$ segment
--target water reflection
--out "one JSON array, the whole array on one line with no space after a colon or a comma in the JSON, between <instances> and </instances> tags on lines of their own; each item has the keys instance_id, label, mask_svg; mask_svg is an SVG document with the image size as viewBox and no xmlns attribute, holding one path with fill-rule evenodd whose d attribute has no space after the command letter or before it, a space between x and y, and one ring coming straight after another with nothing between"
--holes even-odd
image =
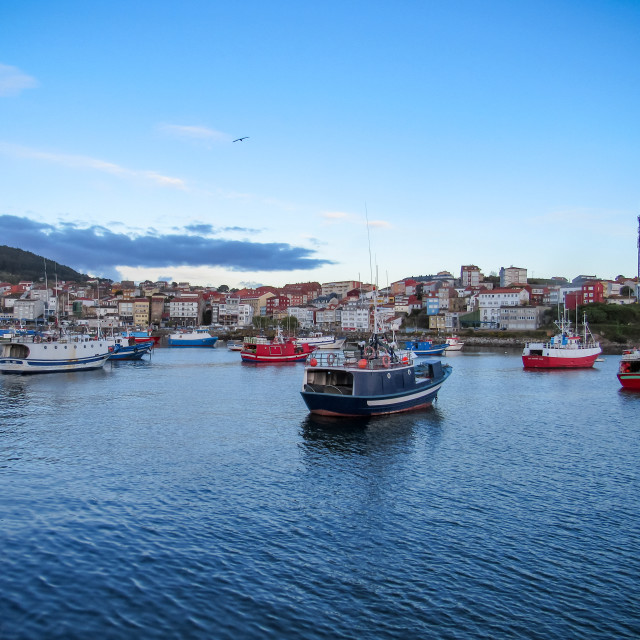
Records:
<instances>
[{"instance_id":1,"label":"water reflection","mask_svg":"<svg viewBox=\"0 0 640 640\"><path fill-rule=\"evenodd\" d=\"M380 454L392 455L396 452L405 451L419 438L427 437L430 442L438 441L444 417L438 408L433 407L424 411L366 418L340 418L308 414L301 423L300 432L303 440L301 445L308 453L319 454L327 453L350 456Z\"/></svg>"},{"instance_id":2,"label":"water reflection","mask_svg":"<svg viewBox=\"0 0 640 640\"><path fill-rule=\"evenodd\" d=\"M29 398L27 382L23 376L11 375L2 376L2 382L0 385L0 407L2 407L2 414L4 419L0 422L7 424L14 420L26 417L27 410L29 406Z\"/></svg>"}]
</instances>

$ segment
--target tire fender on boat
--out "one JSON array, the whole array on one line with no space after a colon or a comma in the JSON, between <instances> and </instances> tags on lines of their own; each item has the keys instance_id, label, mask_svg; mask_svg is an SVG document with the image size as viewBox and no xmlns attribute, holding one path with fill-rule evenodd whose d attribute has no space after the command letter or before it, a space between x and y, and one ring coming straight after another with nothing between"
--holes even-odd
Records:
<instances>
[{"instance_id":1,"label":"tire fender on boat","mask_svg":"<svg viewBox=\"0 0 640 640\"><path fill-rule=\"evenodd\" d=\"M331 353L330 353L328 354L327 355L327 364L328 366L332 366L334 363L336 358L335 354Z\"/></svg>"},{"instance_id":2,"label":"tire fender on boat","mask_svg":"<svg viewBox=\"0 0 640 640\"><path fill-rule=\"evenodd\" d=\"M388 368L390 365L390 356L385 354L385 355L382 356L382 363L384 367Z\"/></svg>"}]
</instances>

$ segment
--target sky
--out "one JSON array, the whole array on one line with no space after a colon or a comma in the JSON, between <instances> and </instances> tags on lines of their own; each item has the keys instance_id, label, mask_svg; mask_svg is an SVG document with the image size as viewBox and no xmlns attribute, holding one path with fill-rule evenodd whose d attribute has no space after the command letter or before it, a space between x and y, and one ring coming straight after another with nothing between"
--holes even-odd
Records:
<instances>
[{"instance_id":1,"label":"sky","mask_svg":"<svg viewBox=\"0 0 640 640\"><path fill-rule=\"evenodd\" d=\"M3 0L0 4L0 244L24 249L88 274L120 280L169 280L201 285L236 287L361 279L382 286L403 278L446 271L459 275L461 265L475 264L487 275L509 266L527 267L529 277L638 275L637 218L640 212L640 3L636 0L325 0L167 1Z\"/></svg>"}]
</instances>

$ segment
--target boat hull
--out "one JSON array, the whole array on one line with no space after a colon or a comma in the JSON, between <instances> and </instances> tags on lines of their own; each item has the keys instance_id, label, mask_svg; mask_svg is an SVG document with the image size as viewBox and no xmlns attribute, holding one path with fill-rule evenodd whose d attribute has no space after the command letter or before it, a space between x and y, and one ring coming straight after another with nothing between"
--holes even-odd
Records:
<instances>
[{"instance_id":1,"label":"boat hull","mask_svg":"<svg viewBox=\"0 0 640 640\"><path fill-rule=\"evenodd\" d=\"M146 344L136 344L128 346L120 346L118 349L111 352L108 359L111 361L136 360L140 360L144 355L149 354L155 343L152 340L151 343L147 342Z\"/></svg>"},{"instance_id":2,"label":"boat hull","mask_svg":"<svg viewBox=\"0 0 640 640\"><path fill-rule=\"evenodd\" d=\"M7 374L11 373L24 374L59 373L65 372L95 370L104 366L110 354L108 343L101 341L55 342L33 343L14 342L3 344L0 348L0 373Z\"/></svg>"},{"instance_id":3,"label":"boat hull","mask_svg":"<svg viewBox=\"0 0 640 640\"><path fill-rule=\"evenodd\" d=\"M151 340L153 341L155 345L159 344L162 336L154 336L148 333L142 332L126 332L122 334L121 333L121 337L126 339L133 338L136 343L143 344Z\"/></svg>"},{"instance_id":4,"label":"boat hull","mask_svg":"<svg viewBox=\"0 0 640 640\"><path fill-rule=\"evenodd\" d=\"M419 357L438 355L440 355L447 350L447 347L441 347L431 349L423 350L412 350L415 355Z\"/></svg>"},{"instance_id":5,"label":"boat hull","mask_svg":"<svg viewBox=\"0 0 640 640\"><path fill-rule=\"evenodd\" d=\"M411 393L401 394L394 394L387 396L330 396L326 394L318 394L303 391L301 394L310 413L318 415L338 417L364 417L382 415L420 410L431 406L436 397L442 383L420 390L415 390Z\"/></svg>"},{"instance_id":6,"label":"boat hull","mask_svg":"<svg viewBox=\"0 0 640 640\"><path fill-rule=\"evenodd\" d=\"M242 352L241 357L243 362L258 363L274 363L297 362L303 362L307 360L309 353L289 355L276 355L272 356L268 355L260 355Z\"/></svg>"},{"instance_id":7,"label":"boat hull","mask_svg":"<svg viewBox=\"0 0 640 640\"><path fill-rule=\"evenodd\" d=\"M523 355L522 358L524 368L535 369L565 369L588 368L592 367L600 352L581 355L566 355L562 356L550 355Z\"/></svg>"},{"instance_id":8,"label":"boat hull","mask_svg":"<svg viewBox=\"0 0 640 640\"><path fill-rule=\"evenodd\" d=\"M218 339L217 337L201 338L193 339L169 336L168 341L168 346L173 347L214 347Z\"/></svg>"},{"instance_id":9,"label":"boat hull","mask_svg":"<svg viewBox=\"0 0 640 640\"><path fill-rule=\"evenodd\" d=\"M636 390L640 390L640 373L618 373L617 376L619 381L621 385L624 389Z\"/></svg>"}]
</instances>

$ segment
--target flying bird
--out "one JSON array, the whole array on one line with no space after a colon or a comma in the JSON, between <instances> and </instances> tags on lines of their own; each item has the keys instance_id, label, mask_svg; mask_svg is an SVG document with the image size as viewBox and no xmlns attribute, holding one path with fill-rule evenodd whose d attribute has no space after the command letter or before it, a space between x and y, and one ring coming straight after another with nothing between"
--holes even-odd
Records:
<instances>
[{"instance_id":1,"label":"flying bird","mask_svg":"<svg viewBox=\"0 0 640 640\"><path fill-rule=\"evenodd\" d=\"M242 141L245 139L249 138L249 136L244 136L246 137L243 137L233 140L233 142Z\"/></svg>"}]
</instances>

